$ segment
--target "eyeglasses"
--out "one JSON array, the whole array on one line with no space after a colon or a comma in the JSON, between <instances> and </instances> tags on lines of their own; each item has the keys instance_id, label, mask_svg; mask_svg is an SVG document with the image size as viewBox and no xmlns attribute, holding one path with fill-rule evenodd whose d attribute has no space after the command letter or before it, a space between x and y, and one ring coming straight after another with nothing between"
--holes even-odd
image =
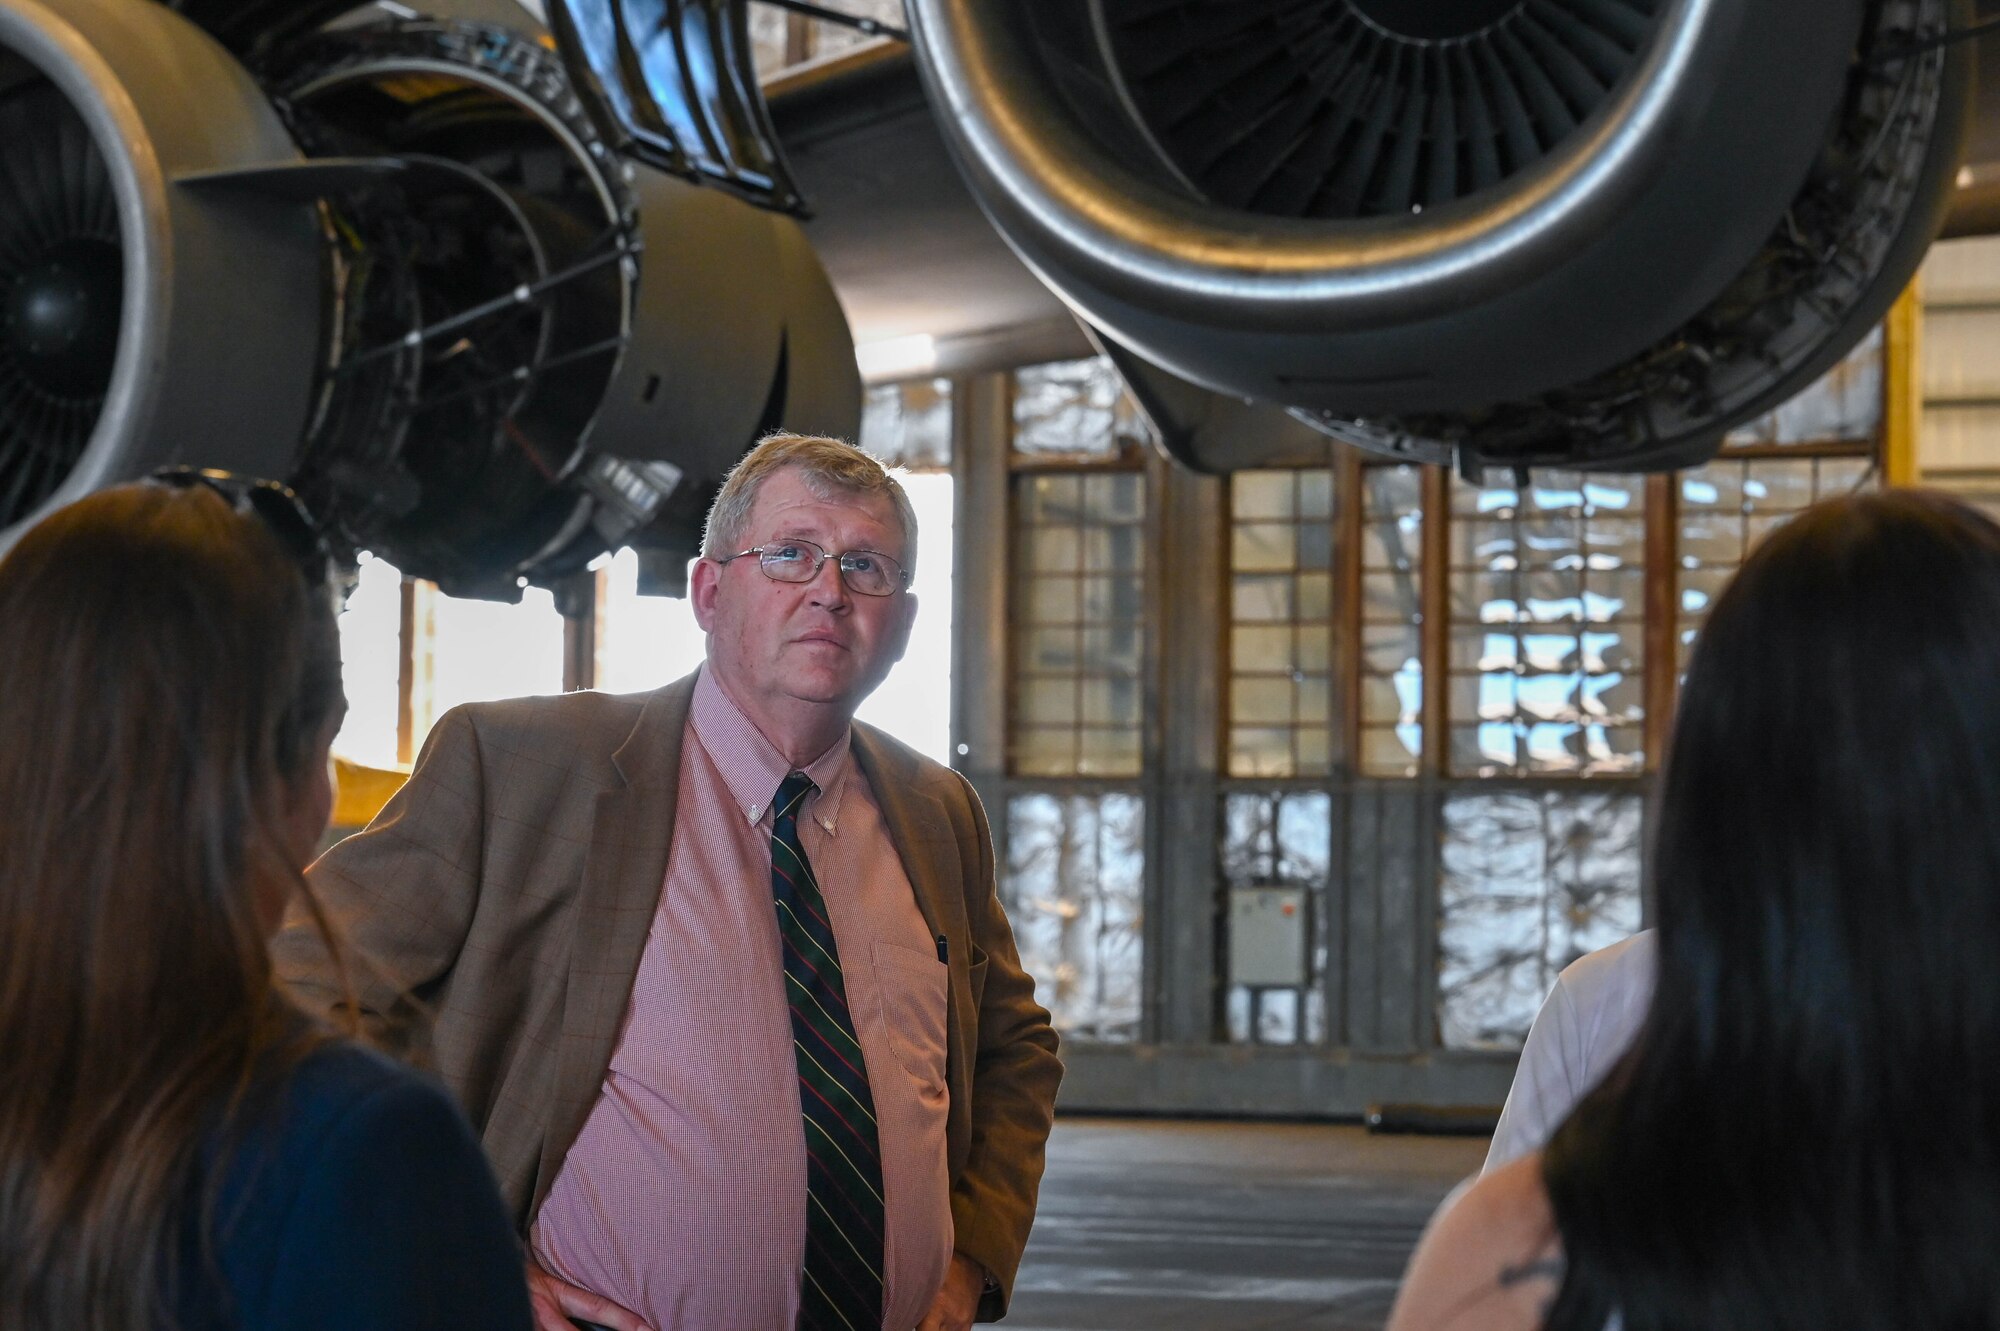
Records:
<instances>
[{"instance_id":1,"label":"eyeglasses","mask_svg":"<svg viewBox=\"0 0 2000 1331\"><path fill-rule=\"evenodd\" d=\"M221 470L178 466L158 469L150 475L149 481L173 489L205 488L224 498L237 513L248 512L258 517L294 560L312 588L329 587L334 563L328 546L296 493L282 483Z\"/></svg>"},{"instance_id":2,"label":"eyeglasses","mask_svg":"<svg viewBox=\"0 0 2000 1331\"><path fill-rule=\"evenodd\" d=\"M815 543L800 538L739 551L715 560L721 566L744 556L755 555L764 574L775 581L790 583L807 583L817 577L824 563L835 555ZM874 597L888 596L907 587L911 576L898 561L881 553L867 550L850 550L837 554L839 574L845 586L854 593Z\"/></svg>"}]
</instances>

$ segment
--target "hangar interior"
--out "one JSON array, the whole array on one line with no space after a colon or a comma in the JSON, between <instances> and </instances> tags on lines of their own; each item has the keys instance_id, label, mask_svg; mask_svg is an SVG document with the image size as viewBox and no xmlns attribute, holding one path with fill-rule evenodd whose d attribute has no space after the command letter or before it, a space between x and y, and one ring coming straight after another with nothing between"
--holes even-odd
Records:
<instances>
[{"instance_id":1,"label":"hangar interior","mask_svg":"<svg viewBox=\"0 0 2000 1331\"><path fill-rule=\"evenodd\" d=\"M1711 599L1756 541L1816 498L1880 485L1924 483L2000 504L2000 426L1984 356L2000 291L2000 240L1943 239L1877 329L1796 399L1732 431L1715 460L1675 473L1488 470L1477 485L1445 468L1392 461L1256 419L1241 446L1265 465L1203 476L1162 456L1147 416L1076 322L984 225L939 145L901 43L774 7L752 6L767 92L806 193L828 202L807 228L842 298L868 382L859 442L907 471L925 530L917 645L862 715L968 773L992 816L1005 898L1028 966L1065 1037L1065 1111L1357 1118L1380 1104L1480 1109L1503 1100L1521 1038L1559 969L1647 922L1639 849L1682 661ZM699 636L682 601L637 595L638 562L629 551L517 605L455 599L373 560L348 608L349 759L385 769L408 764L441 709L480 697L580 687L651 688L699 661ZM1981 115L1955 207L1969 208L1990 135L2000 159L2000 123ZM384 787L357 772L342 822L364 822ZM834 88L869 85L846 123L816 119ZM900 3L840 6L893 24Z\"/></svg>"},{"instance_id":2,"label":"hangar interior","mask_svg":"<svg viewBox=\"0 0 2000 1331\"><path fill-rule=\"evenodd\" d=\"M904 0L747 3L756 74L797 205L770 209L772 234L680 288L673 326L644 330L727 383L675 418L672 356L602 371L626 453L556 457L597 399L537 401L520 454L590 496L572 512L510 475L453 496L451 467L416 468L424 496L385 503L364 483L396 460L312 453L327 437L468 432L463 404L528 371L426 364L427 381L364 377L328 372L298 484L366 539L341 625L348 700L333 838L363 826L402 782L440 715L460 702L559 691L653 689L698 665L703 645L682 593L700 493L766 425L826 422L901 471L922 523L912 650L858 715L969 777L992 822L1001 896L1066 1063L1050 1172L1011 1323L1027 1327L1380 1327L1424 1218L1477 1165L1530 1023L1561 968L1651 921L1641 852L1684 664L1712 601L1757 543L1817 499L1887 486L1934 485L2000 512L2000 79L1978 88L1937 243L1824 364L1786 361L1787 396L1732 424L1718 451L1672 469L1466 451L1440 466L1406 413L1364 442L1223 386L1193 397L1078 316L1045 279L1059 265L1001 237L994 200L975 196L907 39ZM255 187L313 191L368 176L365 116L420 107L441 71L411 47L371 74L342 55L288 74L287 96L327 117L339 163L289 162ZM477 77L554 49L540 0L382 1L341 24L441 13L519 34ZM444 153L450 133L417 143L407 189L465 211L496 207ZM545 226L550 196L499 210L548 243L535 264L606 259L574 225ZM631 168L592 179L614 215L687 202ZM764 263L789 265L753 336L720 315ZM569 327L548 364L593 366L603 329ZM26 499L0 485L0 532L59 491L53 480ZM468 548L507 549L479 567L444 560L424 524ZM1355 1125L1369 1117L1444 1129L1436 1136L1367 1136ZM751 152L707 171L734 189L757 165ZM658 446L678 428L707 445L697 458ZM1964 44L2000 69L2000 35ZM550 121L559 139L584 121L572 103ZM1957 22L2000 16L1958 4Z\"/></svg>"},{"instance_id":3,"label":"hangar interior","mask_svg":"<svg viewBox=\"0 0 2000 1331\"><path fill-rule=\"evenodd\" d=\"M950 523L949 556L927 529L919 579L949 557L911 656L885 686L875 720L966 770L992 812L1008 905L1028 963L1066 1035L1066 1107L1157 1112L1360 1115L1370 1103L1498 1104L1527 1024L1560 966L1643 925L1639 856L1646 796L1684 652L1712 595L1757 540L1815 498L1910 477L1986 496L2000 459L1974 346L2000 278L2000 242L1945 241L1889 324L1805 396L1735 435L1714 462L1673 476L1542 472L1476 487L1437 468L1369 461L1335 445L1292 466L1201 478L1160 458L1108 364L1094 357L880 383L869 388L860 442L915 475L924 518ZM630 557L590 574L585 602L566 620L546 591L513 606L457 601L372 563L350 608L348 757L411 754L441 708L480 696L568 687L646 688L699 655L685 603L636 597ZM943 652L949 698L933 677Z\"/></svg>"}]
</instances>

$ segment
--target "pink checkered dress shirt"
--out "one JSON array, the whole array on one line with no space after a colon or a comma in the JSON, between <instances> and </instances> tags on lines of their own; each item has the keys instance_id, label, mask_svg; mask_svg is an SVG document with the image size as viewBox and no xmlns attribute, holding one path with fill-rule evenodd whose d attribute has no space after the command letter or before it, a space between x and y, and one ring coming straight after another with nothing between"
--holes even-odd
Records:
<instances>
[{"instance_id":1,"label":"pink checkered dress shirt","mask_svg":"<svg viewBox=\"0 0 2000 1331\"><path fill-rule=\"evenodd\" d=\"M805 1152L794 1055L771 888L770 801L790 768L704 669L696 685L682 757L675 831L660 901L602 1091L536 1219L530 1239L537 1258L551 1273L615 1300L659 1331L775 1331L795 1324L805 1228ZM846 736L804 770L820 789L805 805L800 835L827 902L877 1114L886 1204L885 1331L910 1331L943 1281L954 1248L945 1138L948 1101L945 1083L947 974Z\"/></svg>"}]
</instances>

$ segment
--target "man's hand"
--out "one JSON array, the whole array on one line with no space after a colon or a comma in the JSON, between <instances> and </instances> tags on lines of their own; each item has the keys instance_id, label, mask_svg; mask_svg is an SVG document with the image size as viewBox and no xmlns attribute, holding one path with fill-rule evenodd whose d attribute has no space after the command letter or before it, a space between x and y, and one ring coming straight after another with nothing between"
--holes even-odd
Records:
<instances>
[{"instance_id":1,"label":"man's hand","mask_svg":"<svg viewBox=\"0 0 2000 1331\"><path fill-rule=\"evenodd\" d=\"M620 1331L650 1331L639 1317L602 1296L566 1282L550 1274L529 1258L526 1264L526 1276L536 1331L577 1331L570 1319L574 1317Z\"/></svg>"},{"instance_id":2,"label":"man's hand","mask_svg":"<svg viewBox=\"0 0 2000 1331\"><path fill-rule=\"evenodd\" d=\"M969 1331L976 1315L985 1283L986 1274L982 1266L955 1252L942 1286L936 1295L928 1312L918 1327L918 1331Z\"/></svg>"}]
</instances>

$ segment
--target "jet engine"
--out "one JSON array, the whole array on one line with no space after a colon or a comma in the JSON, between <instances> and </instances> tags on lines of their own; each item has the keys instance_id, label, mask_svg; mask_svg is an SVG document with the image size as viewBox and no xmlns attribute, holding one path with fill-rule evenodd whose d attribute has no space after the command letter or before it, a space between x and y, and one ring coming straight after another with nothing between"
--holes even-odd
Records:
<instances>
[{"instance_id":1,"label":"jet engine","mask_svg":"<svg viewBox=\"0 0 2000 1331\"><path fill-rule=\"evenodd\" d=\"M1776 405L1826 370L1882 316L1936 233L1957 166L1970 105L1970 50L1949 40L1970 10L1955 0L1280 0L907 0L915 52L941 132L977 199L1005 240L1138 378L1161 371L1232 397L1281 406L1317 429L1380 454L1461 465L1666 468L1706 459L1727 429ZM1209 471L1256 464L1255 440L1233 435L1182 442L1182 459Z\"/></svg>"},{"instance_id":2,"label":"jet engine","mask_svg":"<svg viewBox=\"0 0 2000 1331\"><path fill-rule=\"evenodd\" d=\"M0 547L40 513L98 487L180 461L292 479L341 544L368 549L456 594L515 599L524 580L549 583L621 543L637 546L666 575L694 549L707 504L724 473L760 433L781 427L853 436L861 400L850 335L832 290L787 208L795 207L762 124L738 5L693 60L734 129L700 153L635 160L574 88L561 56L520 29L424 19L331 24L350 3L191 0L177 7L131 0L10 0L0 8Z\"/></svg>"}]
</instances>

